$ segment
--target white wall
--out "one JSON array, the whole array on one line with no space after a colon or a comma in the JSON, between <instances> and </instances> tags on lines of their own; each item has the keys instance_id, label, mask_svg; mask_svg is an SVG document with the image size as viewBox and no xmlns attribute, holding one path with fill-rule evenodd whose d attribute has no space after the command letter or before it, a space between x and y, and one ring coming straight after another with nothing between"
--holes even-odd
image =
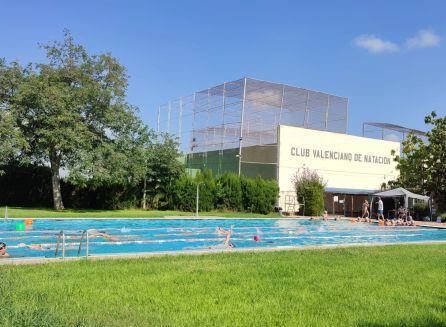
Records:
<instances>
[{"instance_id":1,"label":"white wall","mask_svg":"<svg viewBox=\"0 0 446 327\"><path fill-rule=\"evenodd\" d=\"M308 129L290 126L283 125L279 127L279 174L278 179L281 192L293 191L292 178L299 168L306 167L317 171L319 175L323 177L327 184L326 188L365 190L379 190L382 183L397 178L398 172L391 151L395 150L398 154L400 150L400 143L391 141L380 140L349 135ZM280 205L284 206L282 197Z\"/></svg>"}]
</instances>

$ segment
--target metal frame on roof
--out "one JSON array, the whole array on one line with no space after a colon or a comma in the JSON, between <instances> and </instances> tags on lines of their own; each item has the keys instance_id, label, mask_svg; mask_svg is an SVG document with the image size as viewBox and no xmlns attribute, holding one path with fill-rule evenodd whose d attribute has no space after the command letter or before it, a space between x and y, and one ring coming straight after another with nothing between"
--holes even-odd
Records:
<instances>
[{"instance_id":1,"label":"metal frame on roof","mask_svg":"<svg viewBox=\"0 0 446 327\"><path fill-rule=\"evenodd\" d=\"M402 134L402 138L400 141L404 140L408 134L412 134L423 137L427 134L424 132L419 130L413 129L398 125L389 123L373 122L363 122L362 137L369 137L374 135L367 135L367 133L374 133L378 132L381 139L385 139L386 131L390 131L397 132ZM370 126L377 127L379 130L371 130L366 128L366 126Z\"/></svg>"},{"instance_id":2,"label":"metal frame on roof","mask_svg":"<svg viewBox=\"0 0 446 327\"><path fill-rule=\"evenodd\" d=\"M244 148L277 143L277 126L282 124L319 130L341 133L347 133L348 115L348 98L307 89L245 77L241 79L221 84L169 102L158 107L157 114L157 131L169 133L178 139L181 151L191 157L203 158L203 166L206 166L207 153L219 151L222 155L220 161L224 160L223 151L233 149L238 149L238 170L240 174L241 165L244 161Z\"/></svg>"}]
</instances>

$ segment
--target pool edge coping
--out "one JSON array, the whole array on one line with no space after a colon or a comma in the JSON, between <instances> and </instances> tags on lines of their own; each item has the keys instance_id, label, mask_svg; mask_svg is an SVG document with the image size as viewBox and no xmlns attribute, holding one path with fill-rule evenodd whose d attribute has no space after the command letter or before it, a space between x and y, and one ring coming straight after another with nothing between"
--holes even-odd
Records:
<instances>
[{"instance_id":1,"label":"pool edge coping","mask_svg":"<svg viewBox=\"0 0 446 327\"><path fill-rule=\"evenodd\" d=\"M92 255L87 258L85 256L77 257L55 258L22 258L0 259L0 266L6 266L29 265L53 263L58 262L60 263L76 261L86 261L91 260L95 261L102 260L130 260L151 258L163 256L182 256L180 255L193 256L234 253L253 253L272 252L293 251L324 250L342 248L365 247L379 247L401 245L433 245L437 244L446 245L446 241L422 241L420 242L408 242L386 243L363 243L341 244L331 244L304 246L288 246L269 248L241 248L187 251L171 251L149 252L127 253L106 254Z\"/></svg>"}]
</instances>

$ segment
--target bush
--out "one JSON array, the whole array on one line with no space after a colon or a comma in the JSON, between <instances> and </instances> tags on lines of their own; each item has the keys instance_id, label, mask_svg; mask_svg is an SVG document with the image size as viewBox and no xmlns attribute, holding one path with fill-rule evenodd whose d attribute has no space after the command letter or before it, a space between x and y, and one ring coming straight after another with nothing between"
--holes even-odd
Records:
<instances>
[{"instance_id":1,"label":"bush","mask_svg":"<svg viewBox=\"0 0 446 327\"><path fill-rule=\"evenodd\" d=\"M215 209L216 196L216 184L212 174L211 170L205 170L205 171L196 175L195 180L195 189L198 182L199 184L199 211L210 211ZM196 199L194 202L196 203ZM196 190L195 193L196 195Z\"/></svg>"},{"instance_id":2,"label":"bush","mask_svg":"<svg viewBox=\"0 0 446 327\"><path fill-rule=\"evenodd\" d=\"M279 188L276 181L272 180L268 181L258 177L256 179L252 179L245 177L241 177L241 183L243 204L243 208L247 211L257 213L267 214L273 210L275 206L279 192Z\"/></svg>"},{"instance_id":3,"label":"bush","mask_svg":"<svg viewBox=\"0 0 446 327\"><path fill-rule=\"evenodd\" d=\"M196 199L196 189L197 183L200 183L199 188L199 211L210 211L216 208L225 210L242 211L244 210L249 212L266 214L273 211L278 197L279 189L276 181L263 180L259 177L255 179L248 178L243 176L239 178L236 174L226 173L214 179L210 170L202 173L198 173L194 179L188 175L182 175L175 184L173 190L170 207L176 210L186 211L191 212L195 211Z\"/></svg>"},{"instance_id":4,"label":"bush","mask_svg":"<svg viewBox=\"0 0 446 327\"><path fill-rule=\"evenodd\" d=\"M216 178L213 177L211 171L207 170L192 177L184 173L174 180L164 182L162 193L154 183L149 183L147 193L152 208L172 209L189 212L194 212L196 208L196 193L197 183L199 183L199 211L210 211L216 209L235 211L245 211L266 214L273 211L278 195L279 189L275 180L264 180L259 177L254 179L231 173L226 173ZM0 167L6 173L0 176L0 206L52 207L51 173L48 167L11 165ZM61 190L66 208L91 209L123 209L140 207L142 185L129 186L117 183L108 185L98 186L88 182L84 187L76 186L65 180L61 180ZM158 199L157 194L163 194Z\"/></svg>"},{"instance_id":5,"label":"bush","mask_svg":"<svg viewBox=\"0 0 446 327\"><path fill-rule=\"evenodd\" d=\"M12 164L7 166L1 166L0 170L4 170L4 174L0 175L0 205L17 206L44 207L49 207L52 205L51 172L49 167L29 165L22 165Z\"/></svg>"},{"instance_id":6,"label":"bush","mask_svg":"<svg viewBox=\"0 0 446 327\"><path fill-rule=\"evenodd\" d=\"M49 167L33 165L24 165L13 164L0 167L5 172L0 177L0 205L32 207L51 207L53 203L51 183L51 172ZM140 188L125 186L118 184L114 184L106 186L96 187L87 183L86 187L78 187L65 180L61 180L61 190L66 208L117 209L122 209L136 207L138 204L138 194L140 194Z\"/></svg>"},{"instance_id":7,"label":"bush","mask_svg":"<svg viewBox=\"0 0 446 327\"><path fill-rule=\"evenodd\" d=\"M178 179L173 188L172 202L171 207L176 210L178 210L190 212L195 211L196 201L196 184L194 180L191 176L184 174Z\"/></svg>"},{"instance_id":8,"label":"bush","mask_svg":"<svg viewBox=\"0 0 446 327\"><path fill-rule=\"evenodd\" d=\"M430 208L428 203L426 202L418 202L420 203L415 203L413 204L414 218L418 220L430 215Z\"/></svg>"},{"instance_id":9,"label":"bush","mask_svg":"<svg viewBox=\"0 0 446 327\"><path fill-rule=\"evenodd\" d=\"M218 209L238 211L243 211L242 194L242 189L240 179L236 174L232 173L226 173L219 176L216 181L216 206Z\"/></svg>"},{"instance_id":10,"label":"bush","mask_svg":"<svg viewBox=\"0 0 446 327\"><path fill-rule=\"evenodd\" d=\"M305 214L310 216L317 215L321 215L324 210L324 192L325 184L322 178L316 172L311 170L307 168L303 168L301 172L298 171L293 178L293 182L298 198L303 198L305 202Z\"/></svg>"}]
</instances>

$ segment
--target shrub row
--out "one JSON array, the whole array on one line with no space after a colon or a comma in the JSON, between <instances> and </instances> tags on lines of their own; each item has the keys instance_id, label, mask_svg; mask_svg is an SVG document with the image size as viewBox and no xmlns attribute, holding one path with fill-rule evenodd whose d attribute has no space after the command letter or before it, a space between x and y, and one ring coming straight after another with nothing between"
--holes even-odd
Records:
<instances>
[{"instance_id":1,"label":"shrub row","mask_svg":"<svg viewBox=\"0 0 446 327\"><path fill-rule=\"evenodd\" d=\"M174 186L172 200L172 209L184 211L195 211L196 205L196 199L197 183L199 188L199 207L200 211L209 211L215 209L233 211L243 211L266 214L274 210L279 191L276 181L270 180L264 180L259 177L254 179L242 176L240 177L232 173L226 173L214 178L209 170L202 173L199 173L194 177L183 175Z\"/></svg>"},{"instance_id":2,"label":"shrub row","mask_svg":"<svg viewBox=\"0 0 446 327\"><path fill-rule=\"evenodd\" d=\"M0 167L4 172L0 177L0 206L47 207L52 207L53 203L52 197L51 178L51 172L49 167L29 165L11 165ZM78 187L62 179L61 184L61 190L65 206L69 208L96 209L118 209L133 208L139 206L141 199L141 187L132 187L116 184L101 186L88 185L85 187Z\"/></svg>"},{"instance_id":3,"label":"shrub row","mask_svg":"<svg viewBox=\"0 0 446 327\"><path fill-rule=\"evenodd\" d=\"M172 209L191 212L195 211L196 205L196 195L197 183L199 187L199 205L200 211L210 211L215 209L231 211L243 211L266 214L274 209L279 190L276 181L264 180L260 178L253 179L229 173L214 177L210 171L205 171L193 177L184 174L166 188L165 204L158 209ZM29 166L1 166L5 173L0 176L0 206L52 207L51 173L49 167ZM81 188L62 180L61 187L65 205L68 208L97 209L122 209L140 207L142 185L133 187L116 184L98 187L90 185Z\"/></svg>"}]
</instances>

